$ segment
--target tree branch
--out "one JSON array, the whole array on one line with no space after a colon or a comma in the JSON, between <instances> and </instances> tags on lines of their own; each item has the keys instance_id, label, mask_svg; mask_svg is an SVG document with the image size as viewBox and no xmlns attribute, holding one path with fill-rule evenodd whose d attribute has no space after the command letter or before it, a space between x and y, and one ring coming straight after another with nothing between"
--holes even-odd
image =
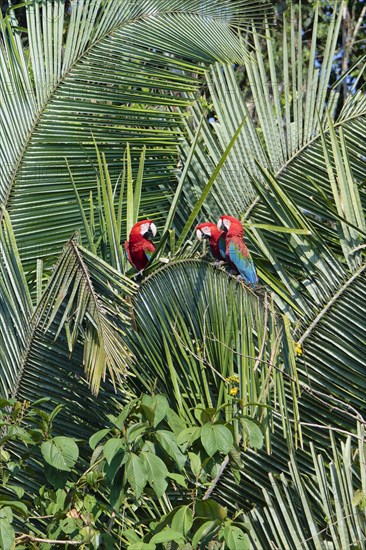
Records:
<instances>
[{"instance_id":1,"label":"tree branch","mask_svg":"<svg viewBox=\"0 0 366 550\"><path fill-rule=\"evenodd\" d=\"M329 301L315 318L313 321L298 341L298 345L302 345L303 341L308 337L315 327L321 320L334 303L336 302L341 295L364 270L366 270L366 264L363 264L353 275L338 291Z\"/></svg>"},{"instance_id":2,"label":"tree branch","mask_svg":"<svg viewBox=\"0 0 366 550\"><path fill-rule=\"evenodd\" d=\"M203 501L204 500L208 499L211 495L217 484L227 465L228 465L229 459L229 455L227 455L221 465L219 471L217 475L208 489L203 497Z\"/></svg>"},{"instance_id":3,"label":"tree branch","mask_svg":"<svg viewBox=\"0 0 366 550\"><path fill-rule=\"evenodd\" d=\"M89 541L84 540L80 541L62 540L57 540L40 538L27 534L23 533L25 534L21 534L14 540L19 541L23 541L28 540L34 542L39 542L49 544L74 545L75 546L84 544L88 542Z\"/></svg>"}]
</instances>

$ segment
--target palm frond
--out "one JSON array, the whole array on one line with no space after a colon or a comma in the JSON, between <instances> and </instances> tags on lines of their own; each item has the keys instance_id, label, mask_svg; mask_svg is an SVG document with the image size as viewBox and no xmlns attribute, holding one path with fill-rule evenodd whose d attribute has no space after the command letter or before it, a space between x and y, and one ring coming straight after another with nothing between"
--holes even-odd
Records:
<instances>
[{"instance_id":1,"label":"palm frond","mask_svg":"<svg viewBox=\"0 0 366 550\"><path fill-rule=\"evenodd\" d=\"M210 204L206 205L205 215L216 216L218 212L224 211L239 215L252 208L258 202L251 184L251 177L261 177L257 163L273 172L289 192L296 203L314 215L323 215L318 193L314 195L314 190L310 180L315 180L322 190L329 193L328 175L322 152L322 134L330 132L328 127L332 120L336 131L341 128L345 136L346 148L343 154L347 154L351 168L357 181L365 181L364 163L359 160L365 156L364 140L366 108L365 95L360 91L348 97L339 113L339 95L336 84L331 86L331 70L335 54L342 15L342 5L334 6L322 62L319 68L314 68L314 58L317 42L318 9L314 12L313 31L309 57L308 45L302 43L301 12L297 14L293 5L289 15L284 14L283 49L283 66L278 69L275 65L271 29L267 27L265 44L259 42L260 38L254 33L255 48L245 66L249 79L249 87L246 96L240 89L233 69L230 65L214 64L207 75L209 92L216 118L210 125L207 121L202 127L202 139L199 143L189 171L185 196L189 209L196 199L197 179L208 179L239 123L245 119L242 131L221 175L213 189ZM193 125L197 126L203 111L202 105L196 102L192 106ZM188 127L188 140L181 144L180 151L184 161L194 134ZM291 24L289 33L288 16L299 25Z\"/></svg>"},{"instance_id":2,"label":"palm frond","mask_svg":"<svg viewBox=\"0 0 366 550\"><path fill-rule=\"evenodd\" d=\"M85 249L78 247L73 238L67 244L57 264L35 313L35 320L41 330L46 331L50 328L57 314L62 310L62 316L59 320L55 340L64 328L66 332L69 351L71 354L80 336L84 342L84 357L83 362L87 378L94 393L98 392L101 380L105 380L106 368L113 383L117 380L121 383L121 375L126 373L132 361L132 356L125 344L126 332L132 329L130 311L130 305L127 300L136 292L137 286L133 281L117 272L108 264Z\"/></svg>"},{"instance_id":3,"label":"palm frond","mask_svg":"<svg viewBox=\"0 0 366 550\"><path fill-rule=\"evenodd\" d=\"M32 302L22 265L19 258L19 254L9 217L6 211L3 211L3 216L0 227L0 245L1 249L0 258L0 357L1 373L0 377L1 395L6 396L12 393L17 378L17 363L27 352L27 344L31 331Z\"/></svg>"},{"instance_id":4,"label":"palm frond","mask_svg":"<svg viewBox=\"0 0 366 550\"><path fill-rule=\"evenodd\" d=\"M127 386L121 395L117 396L109 380L105 381L97 397L92 395L83 367L83 345L75 340L71 354L70 348L72 327L84 339L86 351L84 357L87 366L104 356L108 359L108 349L113 349L113 353L120 353L115 362L120 370L131 357L123 346L121 336L129 325L123 313L128 306L121 296L131 295L137 286L130 280L121 280L111 267L104 264L86 251L78 250L78 255L83 254L83 259L76 257L75 243L70 242L50 282L39 307L34 310L31 295L21 261L8 213L4 210L0 230L0 391L3 398L13 397L26 403L33 402L47 395L47 399L39 406L49 412L58 404L64 407L55 420L55 429L60 433L74 437L77 430L79 439L87 440L95 429L104 427L107 414L117 410L120 402L124 402L129 394ZM37 478L26 475L19 480L24 488L34 490ZM88 306L87 286L91 277L95 303ZM107 337L103 343L105 350L99 348L102 343L96 322L98 318ZM100 383L91 370L95 387ZM73 327L73 313L80 318ZM83 274L81 278L76 272L77 265ZM84 309L85 316L81 319L80 312ZM57 289L57 281L61 282L62 287ZM103 292L103 297L98 298L98 292ZM38 465L33 463L32 468L38 469ZM72 261L72 251L74 251L74 265ZM56 301L56 309L51 307ZM108 282L104 279L108 273ZM60 331L62 325L66 330ZM123 373L119 370L117 376ZM90 316L94 312L94 319Z\"/></svg>"},{"instance_id":5,"label":"palm frond","mask_svg":"<svg viewBox=\"0 0 366 550\"><path fill-rule=\"evenodd\" d=\"M290 477L282 474L278 477L269 474L273 495L264 489L263 493L267 505L262 509L256 508L247 517L252 527L252 544L256 547L270 547L274 545L281 548L349 548L354 546L362 548L366 538L365 525L365 512L360 503L365 490L362 459L364 455L362 434L365 427L358 425L359 441L358 447L354 442L354 438L349 437L344 441L337 440L331 432L330 437L332 443L330 458L312 446L311 451L313 466L312 475L304 475L297 462L296 457L292 455L289 464Z\"/></svg>"},{"instance_id":6,"label":"palm frond","mask_svg":"<svg viewBox=\"0 0 366 550\"><path fill-rule=\"evenodd\" d=\"M267 446L269 450L274 418L278 419L289 445L301 441L297 405L298 385L293 342L281 317L276 312L266 293L257 294L241 285L235 287L235 281L228 281L226 272L216 269L203 260L174 260L165 267L157 270L143 281L134 300L137 332L131 333L130 347L140 361L132 366L136 379L130 379L131 386L168 393L172 407L176 408L192 422L192 410L201 403L203 407L223 407L225 419L233 418L236 426L238 415L248 416L263 423ZM285 399L285 386L293 397L291 404ZM240 391L235 398L230 393L231 388L239 386ZM233 377L238 377L236 383L232 382Z\"/></svg>"},{"instance_id":7,"label":"palm frond","mask_svg":"<svg viewBox=\"0 0 366 550\"><path fill-rule=\"evenodd\" d=\"M2 87L1 118L1 199L8 208L20 248L24 262L34 263L40 248L45 259L61 249L63 244L80 224L79 212L64 158L68 159L78 191L83 199L95 185L95 152L91 134L104 149L114 178L121 170L121 160L126 142L137 148L148 144L142 210L155 219L160 219L169 208L168 194L175 187L173 172L177 160L175 147L182 130L182 118L176 107L188 107L192 100L182 98L180 93L195 91L205 71L204 65L219 61L241 61L246 54L242 43L231 27L240 19L253 16L255 6L266 11L271 7L263 2L201 2L193 0L173 4L165 0L149 2L82 0L72 6L66 39L62 35L66 16L65 2L58 0L32 1L26 5L30 66L27 61L18 31L9 18L3 21L0 61ZM37 201L30 200L30 193Z\"/></svg>"}]
</instances>

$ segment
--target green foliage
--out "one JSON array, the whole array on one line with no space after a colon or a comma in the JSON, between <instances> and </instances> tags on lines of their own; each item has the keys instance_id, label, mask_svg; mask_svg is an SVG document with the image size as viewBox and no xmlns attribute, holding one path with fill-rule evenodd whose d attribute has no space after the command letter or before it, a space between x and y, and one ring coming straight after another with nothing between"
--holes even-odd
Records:
<instances>
[{"instance_id":1,"label":"green foliage","mask_svg":"<svg viewBox=\"0 0 366 550\"><path fill-rule=\"evenodd\" d=\"M132 401L116 416L108 415L108 426L92 435L89 440L91 451L89 455L90 464L85 470L85 454L82 461L78 449L84 443L61 435L53 436L52 424L55 417L62 409L58 406L49 414L42 410L42 404L2 400L1 421L5 431L1 457L1 474L4 492L0 500L0 534L4 549L16 542L48 539L73 540L96 547L104 541L116 548L121 540L127 542L129 548L141 543L156 549L158 544L173 542L182 545L202 546L210 540L225 541L230 550L238 539L247 541L246 526L237 519L230 519L226 509L208 495L223 457L230 468L229 454L233 448L233 438L229 428L223 424L204 423L200 431L200 436L190 444L182 443L169 425L169 420L175 414L164 395L146 395ZM31 467L35 462L43 466L43 483L35 494L31 491L26 492L16 483L23 471L36 480L37 474ZM136 506L140 509L145 518L137 533L127 526L133 525ZM23 444L20 455L15 450L14 444L19 441ZM169 512L165 513L161 498L169 505ZM126 526L121 526L120 520L123 516Z\"/></svg>"},{"instance_id":2,"label":"green foliage","mask_svg":"<svg viewBox=\"0 0 366 550\"><path fill-rule=\"evenodd\" d=\"M362 3L291 5L276 28L263 16L270 13L265 2L186 0L173 5L171 1L80 0L72 3L70 18L64 0L32 0L25 6L27 35L18 26L14 9L1 22L0 55L0 197L2 202L0 238L0 395L19 399L4 403L1 461L4 486L0 510L1 545L35 546L44 539L68 539L87 547L174 548L246 548L347 548L365 541L365 307L365 96L361 88L364 68L363 44L355 39L366 11ZM224 211L241 217L263 287L253 292L208 261L197 244L189 240L196 218L214 219ZM164 231L144 280L132 282L121 244L137 216L152 217ZM209 99L197 97L203 86L209 88ZM44 394L53 400L28 405ZM215 124L208 123L207 109L213 110ZM350 69L349 62L358 55L357 65Z\"/></svg>"}]
</instances>

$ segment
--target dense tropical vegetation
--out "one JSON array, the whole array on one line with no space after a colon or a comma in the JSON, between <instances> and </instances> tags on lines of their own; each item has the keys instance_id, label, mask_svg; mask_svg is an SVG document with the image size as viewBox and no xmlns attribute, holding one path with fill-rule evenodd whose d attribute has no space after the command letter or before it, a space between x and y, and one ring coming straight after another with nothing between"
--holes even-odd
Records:
<instances>
[{"instance_id":1,"label":"dense tropical vegetation","mask_svg":"<svg viewBox=\"0 0 366 550\"><path fill-rule=\"evenodd\" d=\"M366 234L366 98L363 90L365 13L362 2L286 6L250 0L32 0L2 13L0 49L0 195L2 204L0 235L0 327L1 447L0 546L7 549L67 546L141 549L182 548L366 548L365 392L366 322L365 238ZM256 290L236 281L224 266L217 266L194 238L195 224L206 219L215 220L225 211L242 220L261 283ZM141 279L124 256L123 243L137 219L151 218L160 230L156 253Z\"/></svg>"}]
</instances>

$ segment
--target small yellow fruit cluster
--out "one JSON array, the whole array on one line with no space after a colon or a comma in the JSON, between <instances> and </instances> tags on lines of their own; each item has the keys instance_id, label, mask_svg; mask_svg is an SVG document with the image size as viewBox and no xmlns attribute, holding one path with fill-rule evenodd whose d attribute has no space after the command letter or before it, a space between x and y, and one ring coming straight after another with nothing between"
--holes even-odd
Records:
<instances>
[{"instance_id":1,"label":"small yellow fruit cluster","mask_svg":"<svg viewBox=\"0 0 366 550\"><path fill-rule=\"evenodd\" d=\"M229 384L233 384L235 385L234 387L230 389L229 393L230 395L235 397L239 393L239 389L237 386L239 383L239 377L236 375L232 375L234 376L227 377L226 380Z\"/></svg>"},{"instance_id":2,"label":"small yellow fruit cluster","mask_svg":"<svg viewBox=\"0 0 366 550\"><path fill-rule=\"evenodd\" d=\"M295 352L297 356L301 356L303 353L303 348L302 346L298 341L295 345Z\"/></svg>"},{"instance_id":3,"label":"small yellow fruit cluster","mask_svg":"<svg viewBox=\"0 0 366 550\"><path fill-rule=\"evenodd\" d=\"M226 381L230 383L239 384L239 377L237 375L233 375L233 376L228 377L227 376Z\"/></svg>"}]
</instances>

